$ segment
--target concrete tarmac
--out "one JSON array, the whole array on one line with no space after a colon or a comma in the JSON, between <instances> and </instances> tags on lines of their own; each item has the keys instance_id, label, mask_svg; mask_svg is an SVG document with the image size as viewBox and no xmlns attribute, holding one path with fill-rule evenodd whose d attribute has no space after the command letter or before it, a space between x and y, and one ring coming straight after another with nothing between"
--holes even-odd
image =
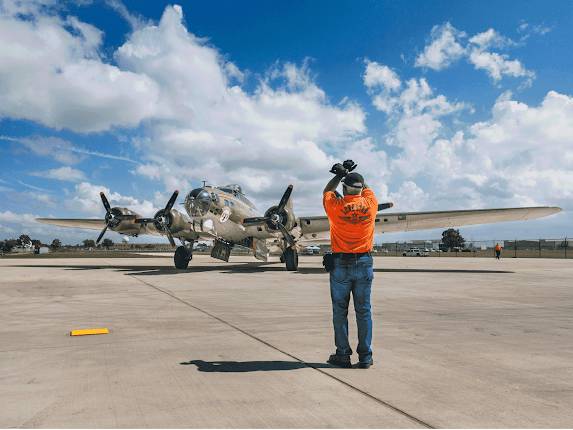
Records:
<instances>
[{"instance_id":1,"label":"concrete tarmac","mask_svg":"<svg viewBox=\"0 0 573 430\"><path fill-rule=\"evenodd\" d=\"M0 427L393 427L573 427L573 263L567 260L376 257L373 291L375 365L368 370L332 368L324 362L334 348L328 280L318 257L301 257L300 272L285 272L281 264L262 265L247 257L232 257L230 264L197 255L186 272L172 269L172 258L95 259L0 259ZM108 335L69 337L70 329L108 327ZM349 311L352 345L357 344L353 310Z\"/></svg>"}]
</instances>

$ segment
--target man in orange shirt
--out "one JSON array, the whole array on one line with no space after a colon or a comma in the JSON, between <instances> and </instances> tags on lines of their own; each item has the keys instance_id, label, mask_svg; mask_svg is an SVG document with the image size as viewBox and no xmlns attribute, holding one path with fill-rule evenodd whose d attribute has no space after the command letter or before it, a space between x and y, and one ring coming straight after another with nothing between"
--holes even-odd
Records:
<instances>
[{"instance_id":1,"label":"man in orange shirt","mask_svg":"<svg viewBox=\"0 0 573 430\"><path fill-rule=\"evenodd\" d=\"M498 242L495 246L495 258L499 260L500 259L502 247L501 246Z\"/></svg>"},{"instance_id":2,"label":"man in orange shirt","mask_svg":"<svg viewBox=\"0 0 573 430\"><path fill-rule=\"evenodd\" d=\"M358 343L357 352L359 356L358 367L367 369L373 364L371 347L372 339L372 324L370 298L373 275L373 263L371 252L373 246L375 221L377 210L377 201L374 194L365 183L361 175L352 171L356 166L350 159L341 164L335 164L331 170L336 175L326 186L323 193L323 204L329 220L333 263L330 273L330 287L333 311L333 321L335 337L336 353L329 356L328 363L343 367L351 367L352 350L348 340L348 322L347 318L350 295L352 294L358 330ZM336 193L336 188L343 179L343 197Z\"/></svg>"}]
</instances>

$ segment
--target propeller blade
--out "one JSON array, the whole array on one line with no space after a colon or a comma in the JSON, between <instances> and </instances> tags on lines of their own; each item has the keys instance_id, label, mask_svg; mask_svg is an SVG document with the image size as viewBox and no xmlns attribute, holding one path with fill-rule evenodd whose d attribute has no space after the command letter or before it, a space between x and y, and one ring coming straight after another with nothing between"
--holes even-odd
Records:
<instances>
[{"instance_id":1,"label":"propeller blade","mask_svg":"<svg viewBox=\"0 0 573 430\"><path fill-rule=\"evenodd\" d=\"M263 224L270 220L270 218L268 217L253 217L251 218L246 218L242 220L243 225L256 225Z\"/></svg>"},{"instance_id":2,"label":"propeller blade","mask_svg":"<svg viewBox=\"0 0 573 430\"><path fill-rule=\"evenodd\" d=\"M96 243L97 246L103 237L108 227L107 223L99 235L95 243Z\"/></svg>"},{"instance_id":3,"label":"propeller blade","mask_svg":"<svg viewBox=\"0 0 573 430\"><path fill-rule=\"evenodd\" d=\"M176 189L170 198L164 210L166 214L167 213L170 212L178 196L179 191L177 190Z\"/></svg>"},{"instance_id":4,"label":"propeller blade","mask_svg":"<svg viewBox=\"0 0 573 430\"><path fill-rule=\"evenodd\" d=\"M378 204L378 209L376 210L380 211L388 209L393 207L394 206L392 202L390 202L386 203Z\"/></svg>"},{"instance_id":5,"label":"propeller blade","mask_svg":"<svg viewBox=\"0 0 573 430\"><path fill-rule=\"evenodd\" d=\"M100 192L100 196L102 201L107 213L111 212L111 207L108 200L103 192Z\"/></svg>"},{"instance_id":6,"label":"propeller blade","mask_svg":"<svg viewBox=\"0 0 573 430\"><path fill-rule=\"evenodd\" d=\"M168 229L166 225L165 227L165 231L170 244L171 244L172 247L175 247L176 245L176 244L170 231L169 228Z\"/></svg>"},{"instance_id":7,"label":"propeller blade","mask_svg":"<svg viewBox=\"0 0 573 430\"><path fill-rule=\"evenodd\" d=\"M286 205L289 199L293 189L293 185L292 184L287 187L287 188L281 199L277 208L277 212L282 212L282 211Z\"/></svg>"},{"instance_id":8,"label":"propeller blade","mask_svg":"<svg viewBox=\"0 0 573 430\"><path fill-rule=\"evenodd\" d=\"M286 242L289 247L293 246L295 243L294 239L287 230L283 224L279 223L278 222L278 227L283 235L284 238Z\"/></svg>"}]
</instances>

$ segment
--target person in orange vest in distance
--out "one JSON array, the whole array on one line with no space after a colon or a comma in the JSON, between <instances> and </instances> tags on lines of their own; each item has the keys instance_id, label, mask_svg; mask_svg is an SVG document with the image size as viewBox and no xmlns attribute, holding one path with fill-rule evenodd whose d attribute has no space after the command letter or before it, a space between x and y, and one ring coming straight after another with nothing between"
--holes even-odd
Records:
<instances>
[{"instance_id":1,"label":"person in orange vest in distance","mask_svg":"<svg viewBox=\"0 0 573 430\"><path fill-rule=\"evenodd\" d=\"M366 185L362 176L352 171L357 165L350 159L341 164L337 162L330 171L336 175L328 183L323 192L323 204L329 220L332 254L325 255L325 267L330 273L330 288L333 312L333 318L336 352L330 356L327 362L334 365L347 368L352 367L351 360L352 351L348 339L348 322L347 318L350 294L353 298L358 332L358 342L357 351L359 358L358 367L366 369L373 364L371 344L372 340L372 324L370 299L373 276L373 261L371 253L374 239L374 229L378 203L372 190ZM343 183L343 197L335 191L342 179Z\"/></svg>"},{"instance_id":2,"label":"person in orange vest in distance","mask_svg":"<svg viewBox=\"0 0 573 430\"><path fill-rule=\"evenodd\" d=\"M496 243L495 248L495 258L499 260L501 255L502 248L500 244L498 243Z\"/></svg>"}]
</instances>

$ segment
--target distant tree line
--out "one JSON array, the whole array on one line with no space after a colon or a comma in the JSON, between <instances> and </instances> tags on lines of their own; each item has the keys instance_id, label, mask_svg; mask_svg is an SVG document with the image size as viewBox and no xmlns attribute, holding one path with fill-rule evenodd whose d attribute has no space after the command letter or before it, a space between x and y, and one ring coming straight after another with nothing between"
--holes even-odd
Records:
<instances>
[{"instance_id":1,"label":"distant tree line","mask_svg":"<svg viewBox=\"0 0 573 430\"><path fill-rule=\"evenodd\" d=\"M64 246L60 239L56 238L48 245L37 239L32 239L28 234L22 234L17 239L13 238L0 240L0 251L6 253L11 252L14 248L23 246L37 249L43 247L48 247L53 250L57 250L63 248L77 248L79 247L88 249L96 247L95 241L91 239L84 240L80 245L70 246ZM114 245L114 242L110 239L107 238L102 241L101 246L108 249Z\"/></svg>"},{"instance_id":2,"label":"distant tree line","mask_svg":"<svg viewBox=\"0 0 573 430\"><path fill-rule=\"evenodd\" d=\"M41 241L31 239L27 234L22 234L16 239L10 238L12 239L7 239L0 241L0 250L4 252L10 252L14 248L18 246L25 246L34 247L38 246L38 247L42 246Z\"/></svg>"},{"instance_id":3,"label":"distant tree line","mask_svg":"<svg viewBox=\"0 0 573 430\"><path fill-rule=\"evenodd\" d=\"M95 248L96 244L94 240L90 239L85 239L87 240L82 241L83 247L86 248ZM101 246L106 248L108 249L114 245L114 242L110 239L106 238L102 241Z\"/></svg>"}]
</instances>

